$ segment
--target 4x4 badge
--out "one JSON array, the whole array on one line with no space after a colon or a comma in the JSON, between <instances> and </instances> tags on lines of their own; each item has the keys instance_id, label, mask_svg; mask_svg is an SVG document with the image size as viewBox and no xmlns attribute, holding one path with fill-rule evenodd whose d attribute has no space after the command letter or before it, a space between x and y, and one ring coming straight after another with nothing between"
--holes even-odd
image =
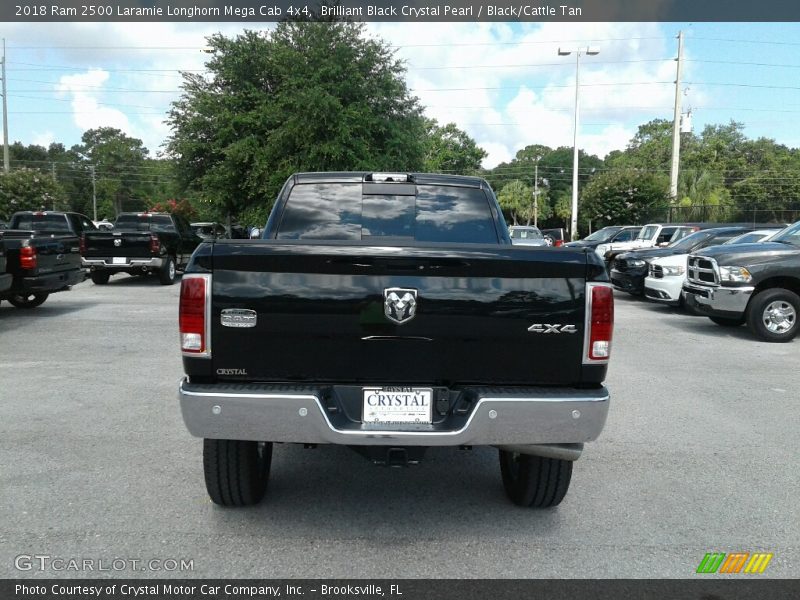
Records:
<instances>
[{"instance_id":1,"label":"4x4 badge","mask_svg":"<svg viewBox=\"0 0 800 600\"><path fill-rule=\"evenodd\" d=\"M384 309L385 315L389 320L399 324L405 323L413 319L416 313L417 301L417 290L408 288L386 288L384 291Z\"/></svg>"},{"instance_id":2,"label":"4x4 badge","mask_svg":"<svg viewBox=\"0 0 800 600\"><path fill-rule=\"evenodd\" d=\"M553 333L557 334L564 333L576 333L577 329L575 325L569 324L564 325L560 324L537 324L539 323L531 325L528 329L528 331L534 333L541 333L548 334Z\"/></svg>"}]
</instances>

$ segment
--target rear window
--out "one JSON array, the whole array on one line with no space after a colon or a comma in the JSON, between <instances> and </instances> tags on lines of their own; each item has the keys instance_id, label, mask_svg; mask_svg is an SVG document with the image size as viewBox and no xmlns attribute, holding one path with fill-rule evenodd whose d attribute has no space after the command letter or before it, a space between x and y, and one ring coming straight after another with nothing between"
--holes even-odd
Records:
<instances>
[{"instance_id":1,"label":"rear window","mask_svg":"<svg viewBox=\"0 0 800 600\"><path fill-rule=\"evenodd\" d=\"M513 228L513 226L510 230L510 237L513 239L531 239L542 240L543 238L541 231L535 228Z\"/></svg>"},{"instance_id":2,"label":"rear window","mask_svg":"<svg viewBox=\"0 0 800 600\"><path fill-rule=\"evenodd\" d=\"M640 232L637 237L637 239L644 240L648 240L652 239L655 235L657 230L658 230L658 226L652 225L654 226L649 226L642 228Z\"/></svg>"},{"instance_id":3,"label":"rear window","mask_svg":"<svg viewBox=\"0 0 800 600\"><path fill-rule=\"evenodd\" d=\"M479 189L437 185L389 184L379 186L359 183L328 184L298 184L292 190L285 207L277 233L277 239L364 240L474 243L498 243L494 222L487 195Z\"/></svg>"},{"instance_id":4,"label":"rear window","mask_svg":"<svg viewBox=\"0 0 800 600\"><path fill-rule=\"evenodd\" d=\"M667 228L664 229L659 237L658 243L667 242L674 242L683 239L695 231L694 229L687 227L680 227L670 230Z\"/></svg>"},{"instance_id":5,"label":"rear window","mask_svg":"<svg viewBox=\"0 0 800 600\"><path fill-rule=\"evenodd\" d=\"M175 228L169 216L163 215L148 216L142 215L122 215L115 220L114 229L122 231L141 231L164 232L175 232Z\"/></svg>"},{"instance_id":6,"label":"rear window","mask_svg":"<svg viewBox=\"0 0 800 600\"><path fill-rule=\"evenodd\" d=\"M65 215L45 214L23 214L12 217L11 228L16 229L55 232L70 232L70 228L67 219Z\"/></svg>"},{"instance_id":7,"label":"rear window","mask_svg":"<svg viewBox=\"0 0 800 600\"><path fill-rule=\"evenodd\" d=\"M618 242L624 242L631 241L636 238L639 231L638 229L630 229L621 231L618 235L613 237L613 241Z\"/></svg>"}]
</instances>

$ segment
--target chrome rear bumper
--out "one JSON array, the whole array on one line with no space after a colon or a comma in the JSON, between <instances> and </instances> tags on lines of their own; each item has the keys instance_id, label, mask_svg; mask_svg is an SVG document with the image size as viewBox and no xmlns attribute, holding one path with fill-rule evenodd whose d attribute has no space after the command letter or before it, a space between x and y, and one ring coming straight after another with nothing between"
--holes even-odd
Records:
<instances>
[{"instance_id":1,"label":"chrome rear bumper","mask_svg":"<svg viewBox=\"0 0 800 600\"><path fill-rule=\"evenodd\" d=\"M578 444L596 439L601 432L607 416L610 397L606 387L588 390L572 388L528 388L521 392L510 388L479 389L472 409L467 415L447 417L445 424L376 426L349 420L343 414L327 411L314 388L293 388L254 384L193 384L184 379L180 384L178 393L184 422L192 435L204 438L347 445L460 446L485 445L506 446L540 444Z\"/></svg>"},{"instance_id":2,"label":"chrome rear bumper","mask_svg":"<svg viewBox=\"0 0 800 600\"><path fill-rule=\"evenodd\" d=\"M100 267L106 269L117 269L122 270L133 267L136 268L146 267L160 269L164 263L164 258L129 258L127 263L117 263L109 262L110 259L103 258L99 259L87 259L82 257L82 263L83 267Z\"/></svg>"}]
</instances>

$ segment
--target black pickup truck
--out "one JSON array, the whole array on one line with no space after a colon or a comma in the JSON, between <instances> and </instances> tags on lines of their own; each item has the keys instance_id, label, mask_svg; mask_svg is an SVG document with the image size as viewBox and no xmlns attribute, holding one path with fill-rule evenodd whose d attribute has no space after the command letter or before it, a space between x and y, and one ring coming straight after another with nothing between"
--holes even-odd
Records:
<instances>
[{"instance_id":1,"label":"black pickup truck","mask_svg":"<svg viewBox=\"0 0 800 600\"><path fill-rule=\"evenodd\" d=\"M13 281L13 275L7 271L7 262L5 254L5 246L0 233L0 299L2 295L10 289Z\"/></svg>"},{"instance_id":2,"label":"black pickup truck","mask_svg":"<svg viewBox=\"0 0 800 600\"><path fill-rule=\"evenodd\" d=\"M95 284L107 284L111 275L117 273L142 274L156 273L161 284L170 285L176 281L176 270L184 268L194 250L202 240L191 228L188 222L181 216L172 214L143 212L145 213L121 213L116 220L112 231L96 231L88 233L81 238L81 252L84 266L90 268L90 277Z\"/></svg>"},{"instance_id":3,"label":"black pickup truck","mask_svg":"<svg viewBox=\"0 0 800 600\"><path fill-rule=\"evenodd\" d=\"M746 323L755 336L769 342L789 342L798 334L797 318L800 313L800 222L796 222L766 242L707 248L688 257L687 278L682 291L684 302L696 313L710 317L712 321L723 326L739 326Z\"/></svg>"},{"instance_id":4,"label":"black pickup truck","mask_svg":"<svg viewBox=\"0 0 800 600\"><path fill-rule=\"evenodd\" d=\"M0 272L0 299L5 299L18 308L33 308L42 304L53 293L68 290L85 279L79 253L79 239L75 229L83 226L85 220L87 229L95 227L87 217L73 213L36 211L15 213L10 220L8 229L0 230L0 242L3 246L5 265L4 270Z\"/></svg>"},{"instance_id":5,"label":"black pickup truck","mask_svg":"<svg viewBox=\"0 0 800 600\"><path fill-rule=\"evenodd\" d=\"M204 438L203 457L207 491L214 502L228 507L257 503L265 492L274 442L347 445L379 464L402 465L417 463L429 446L497 446L502 478L508 496L518 505L544 507L559 505L568 489L574 459L603 429L610 397L604 385L613 329L613 294L602 262L593 251L513 246L492 189L484 180L472 177L420 174L318 173L292 175L280 192L261 239L205 241L194 254L181 283L179 321L185 377L178 390L184 421L192 435Z\"/></svg>"}]
</instances>

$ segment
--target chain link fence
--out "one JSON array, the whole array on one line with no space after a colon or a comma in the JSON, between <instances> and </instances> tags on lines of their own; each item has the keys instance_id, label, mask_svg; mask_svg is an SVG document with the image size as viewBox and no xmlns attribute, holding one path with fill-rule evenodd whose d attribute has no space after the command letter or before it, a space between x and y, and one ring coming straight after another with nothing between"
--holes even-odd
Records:
<instances>
[{"instance_id":1,"label":"chain link fence","mask_svg":"<svg viewBox=\"0 0 800 600\"><path fill-rule=\"evenodd\" d=\"M791 204L781 209L760 209L756 208L748 209L732 207L721 207L717 205L703 205L677 206L653 212L647 220L651 222L694 223L764 223L789 224L800 220L800 204Z\"/></svg>"}]
</instances>

